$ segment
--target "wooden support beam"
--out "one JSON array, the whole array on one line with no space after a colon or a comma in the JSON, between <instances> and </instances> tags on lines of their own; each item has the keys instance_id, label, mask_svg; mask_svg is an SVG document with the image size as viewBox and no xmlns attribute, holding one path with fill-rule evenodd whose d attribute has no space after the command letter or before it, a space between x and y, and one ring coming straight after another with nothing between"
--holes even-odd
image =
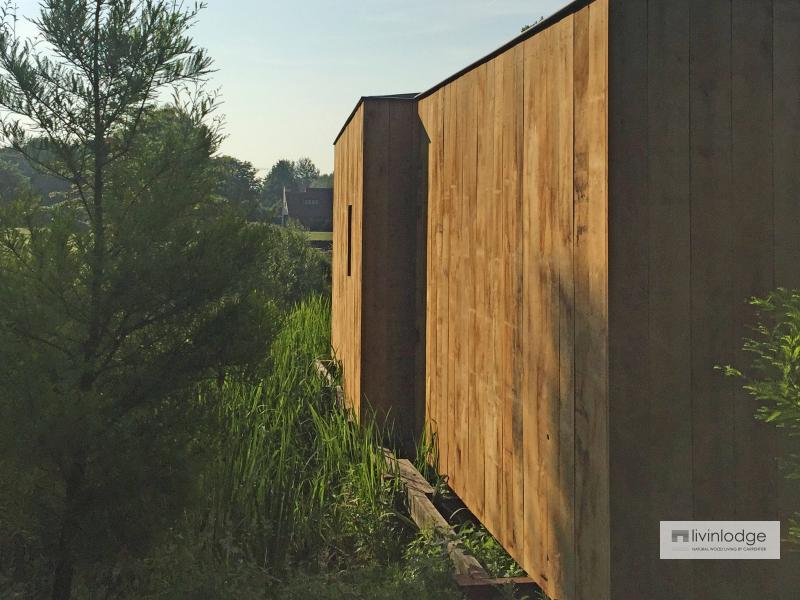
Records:
<instances>
[{"instance_id":1,"label":"wooden support beam","mask_svg":"<svg viewBox=\"0 0 800 600\"><path fill-rule=\"evenodd\" d=\"M446 548L454 569L454 578L466 597L472 600L493 599L497 597L497 589L507 585L514 585L522 592L534 592L540 589L533 579L526 577L502 578L492 578L476 558L467 553L459 546L456 533L428 497L435 489L428 483L411 462L406 459L397 459L390 450L384 449L384 454L391 477L399 476L406 489L408 505L411 518L420 529L434 529L446 542Z\"/></svg>"}]
</instances>

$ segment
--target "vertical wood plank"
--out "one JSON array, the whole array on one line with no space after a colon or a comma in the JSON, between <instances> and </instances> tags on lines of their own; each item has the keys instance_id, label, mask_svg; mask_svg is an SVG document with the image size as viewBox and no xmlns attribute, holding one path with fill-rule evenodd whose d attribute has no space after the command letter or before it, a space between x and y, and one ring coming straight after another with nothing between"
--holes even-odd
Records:
<instances>
[{"instance_id":1,"label":"vertical wood plank","mask_svg":"<svg viewBox=\"0 0 800 600\"><path fill-rule=\"evenodd\" d=\"M469 338L468 342L469 372L468 392L469 422L467 465L469 484L472 493L474 512L481 515L485 514L484 447L485 438L483 409L484 401L482 383L479 373L485 360L485 343L480 322L485 288L485 252L483 248L484 240L479 203L479 114L482 110L482 101L485 94L486 78L486 65L481 65L472 72L469 88L469 107L467 116L465 187L468 198L466 205L468 212L469 251L467 257L467 293L469 300Z\"/></svg>"},{"instance_id":2,"label":"vertical wood plank","mask_svg":"<svg viewBox=\"0 0 800 600\"><path fill-rule=\"evenodd\" d=\"M424 359L426 370L424 393L424 413L425 435L430 437L435 431L435 421L432 402L434 379L428 366L433 364L432 359L431 346L435 347L435 337L436 329L433 321L427 317L435 317L435 291L433 283L436 277L432 277L432 263L435 233L431 231L434 221L430 211L426 210L425 216L426 224L424 245L425 273L425 279L423 283L425 287L425 336ZM420 177L428 179L425 186L426 200L426 206L434 206L430 198L435 194L430 188L434 186L434 168L431 157L432 140L435 135L434 130L432 103L428 100L424 100L418 104L418 111L421 125L423 130L420 142L424 171Z\"/></svg>"},{"instance_id":3,"label":"vertical wood plank","mask_svg":"<svg viewBox=\"0 0 800 600\"><path fill-rule=\"evenodd\" d=\"M731 106L731 0L712 0L692 6L691 31L691 67L692 87L691 120L692 267L691 272L692 298L692 385L694 518L701 520L735 520L736 480L728 474L735 471L733 384L714 370L714 365L732 362L735 345L731 325L734 314L731 299L733 290L731 277L734 263L732 231L736 224L732 220ZM694 565L696 597L728 596L736 593L733 565L713 560L709 565Z\"/></svg>"},{"instance_id":4,"label":"vertical wood plank","mask_svg":"<svg viewBox=\"0 0 800 600\"><path fill-rule=\"evenodd\" d=\"M609 487L609 285L610 274L608 225L609 217L609 4L608 0L597 0L589 5L588 40L588 82L580 110L576 109L575 132L587 138L574 144L587 150L585 183L587 207L575 211L584 221L576 222L575 242L576 302L582 309L575 312L576 381L575 386L575 466L576 598L580 600L604 600L609 599L611 550L609 539L613 533L610 526ZM582 124L577 121L577 114L581 114Z\"/></svg>"},{"instance_id":5,"label":"vertical wood plank","mask_svg":"<svg viewBox=\"0 0 800 600\"><path fill-rule=\"evenodd\" d=\"M534 360L537 370L537 384L535 389L538 405L539 427L542 433L540 440L540 492L543 496L544 509L539 518L545 546L545 567L552 596L558 594L557 566L554 554L554 516L558 499L558 469L559 361L558 351L559 329L558 268L557 262L558 244L558 213L556 192L558 165L555 149L557 145L557 113L552 104L556 82L556 66L554 62L555 44L554 27L542 32L542 74L536 89L534 107L537 114L535 133L537 141L536 168L533 184L537 193L533 199L531 231L534 247L533 274L538 276L540 312L532 316L531 325L538 335Z\"/></svg>"},{"instance_id":6,"label":"vertical wood plank","mask_svg":"<svg viewBox=\"0 0 800 600\"><path fill-rule=\"evenodd\" d=\"M455 246L453 216L455 204L456 185L454 179L455 169L456 132L455 113L455 95L451 86L442 89L444 117L443 134L444 138L443 171L443 213L442 220L445 234L443 241L442 257L443 277L445 291L446 308L443 316L444 348L441 358L446 361L446 374L444 374L443 397L446 404L445 419L446 434L443 438L442 448L444 453L445 474L452 479L454 444L454 426L455 418L454 391L453 336L453 322L456 314L455 297L454 267L453 263Z\"/></svg>"},{"instance_id":7,"label":"vertical wood plank","mask_svg":"<svg viewBox=\"0 0 800 600\"><path fill-rule=\"evenodd\" d=\"M800 220L800 171L797 167L800 163L800 146L797 142L797 133L800 129L800 36L800 4L793 0L774 0L774 16L773 25L774 47L773 65L774 77L774 96L773 100L774 122L773 137L775 162L773 169L774 177L775 269L776 285L793 288L800 288L800 236L797 231Z\"/></svg>"},{"instance_id":8,"label":"vertical wood plank","mask_svg":"<svg viewBox=\"0 0 800 600\"><path fill-rule=\"evenodd\" d=\"M689 38L690 0L679 0L675 2L651 2L648 11L648 152L647 192L649 208L649 331L649 387L650 409L646 446L650 455L650 505L646 523L647 541L658 540L660 520L684 520L692 517L691 479L692 465L692 427L687 415L691 415L691 302L690 293L691 251L690 228L691 215L690 192L689 121L690 105ZM688 561L661 561L656 543L650 543L647 556L648 580L660 582L646 592L655 599L670 600L677 597L692 597L692 564Z\"/></svg>"},{"instance_id":9,"label":"vertical wood plank","mask_svg":"<svg viewBox=\"0 0 800 600\"><path fill-rule=\"evenodd\" d=\"M792 288L800 288L800 198L800 145L797 133L800 129L800 22L800 4L794 0L773 0L773 127L772 136L774 152L773 174L774 188L774 269L775 285ZM792 552L788 544L784 544L782 551L781 581L780 600L790 600L795 590L800 589L800 555ZM784 524L800 505L800 482L779 477L778 481L779 515ZM779 434L777 452L780 457L800 453L800 441Z\"/></svg>"},{"instance_id":10,"label":"vertical wood plank","mask_svg":"<svg viewBox=\"0 0 800 600\"><path fill-rule=\"evenodd\" d=\"M515 80L514 53L507 53L502 64L504 73L502 96L502 143L503 163L501 193L501 267L503 271L503 286L501 294L502 307L500 312L503 321L501 359L501 392L503 400L503 436L504 452L503 465L505 482L506 528L509 551L513 553L518 552L519 536L523 535L516 521L515 499L516 485L514 466L514 395L513 382L514 360L513 352L514 334L514 312L513 299L516 275L514 270L513 255L511 249L516 242L516 204L514 200L512 186L516 185L516 168L513 148L515 139L513 120Z\"/></svg>"},{"instance_id":11,"label":"vertical wood plank","mask_svg":"<svg viewBox=\"0 0 800 600\"><path fill-rule=\"evenodd\" d=\"M490 261L492 273L491 294L493 354L492 396L498 423L499 467L498 478L501 522L498 528L500 539L507 540L510 536L510 525L514 521L510 514L508 473L505 468L506 429L505 408L504 370L505 360L504 356L505 308L504 298L506 292L505 281L506 271L502 244L505 206L503 194L503 116L504 104L503 97L506 73L504 54L493 60L495 79L494 87L493 150L492 178L493 210L491 216L492 235L491 240Z\"/></svg>"},{"instance_id":12,"label":"vertical wood plank","mask_svg":"<svg viewBox=\"0 0 800 600\"><path fill-rule=\"evenodd\" d=\"M433 376L432 395L432 410L436 425L436 448L439 471L446 474L443 445L447 432L446 409L446 389L444 379L446 372L446 358L445 345L447 332L444 326L444 315L447 298L446 279L443 275L443 255L445 230L444 223L444 171L443 167L444 131L443 92L432 96L430 100L435 123L430 152L430 164L436 180L432 180L430 189L433 195L429 196L431 221L429 225L429 235L435 235L431 268L432 278L430 283L435 299L435 313L429 318L435 331L434 340L428 345L433 355L429 360L429 366Z\"/></svg>"},{"instance_id":13,"label":"vertical wood plank","mask_svg":"<svg viewBox=\"0 0 800 600\"><path fill-rule=\"evenodd\" d=\"M649 221L647 179L648 162L647 155L648 126L647 95L647 3L629 0L611 3L609 110L610 133L609 146L610 185L609 208L609 321L610 395L609 402L611 495L610 500L613 567L611 598L634 598L639 595L642 581L648 581L649 558L654 548L654 541L640 532L649 515L647 504L650 466L646 450L642 445L641 431L647 431L650 398L647 357L649 327L648 253ZM583 494L579 485L579 502L592 502L590 489ZM591 411L578 408L582 420L590 418ZM591 460L588 446L584 451L587 460ZM578 529L585 518L581 513Z\"/></svg>"},{"instance_id":14,"label":"vertical wood plank","mask_svg":"<svg viewBox=\"0 0 800 600\"><path fill-rule=\"evenodd\" d=\"M361 341L362 349L360 383L359 409L361 417L381 419L385 413L381 400L381 383L385 377L384 369L389 360L387 325L381 310L390 302L388 285L375 285L384 278L385 267L378 257L388 257L390 242L388 228L388 216L389 204L384 183L391 168L390 110L381 103L367 100L363 104L364 123L363 128L363 153L366 158L362 168L364 196L361 207L361 285Z\"/></svg>"},{"instance_id":15,"label":"vertical wood plank","mask_svg":"<svg viewBox=\"0 0 800 600\"><path fill-rule=\"evenodd\" d=\"M732 292L730 300L733 309L732 332L736 364L746 364L751 357L741 349L743 337L750 335L755 313L746 301L753 296L762 296L773 287L773 203L772 143L773 29L772 0L732 0L732 39L732 121L732 216L735 226L733 239ZM753 419L758 403L737 384L734 389L734 457L736 468L736 488L735 509L737 518L743 520L772 520L778 518L776 493L777 477L775 429ZM752 597L777 597L782 586L779 580L779 562L761 565L746 561L735 570L739 580L738 593Z\"/></svg>"},{"instance_id":16,"label":"vertical wood plank","mask_svg":"<svg viewBox=\"0 0 800 600\"><path fill-rule=\"evenodd\" d=\"M485 525L496 537L501 537L501 502L500 477L502 466L502 425L495 387L496 362L495 357L494 327L497 299L496 277L497 267L494 258L494 249L497 236L496 216L498 211L497 200L494 192L495 106L495 72L496 60L486 63L478 99L478 217L476 250L483 273L476 275L476 286L479 290L477 311L481 328L479 335L481 350L477 358L479 387L483 414Z\"/></svg>"},{"instance_id":17,"label":"vertical wood plank","mask_svg":"<svg viewBox=\"0 0 800 600\"><path fill-rule=\"evenodd\" d=\"M551 532L551 561L554 566L555 587L559 597L575 597L575 581L574 514L573 510L575 458L574 454L575 406L574 374L575 356L574 342L575 328L574 304L575 298L573 235L574 217L574 175L574 92L573 88L574 74L573 54L574 48L574 18L569 17L553 27L554 43L554 54L551 59L555 67L553 81L549 89L548 105L555 116L555 145L553 152L556 158L554 178L556 224L555 229L558 311L558 382L559 394L557 400L557 486L550 495L552 527Z\"/></svg>"},{"instance_id":18,"label":"vertical wood plank","mask_svg":"<svg viewBox=\"0 0 800 600\"><path fill-rule=\"evenodd\" d=\"M551 335L547 328L551 323L543 319L548 315L542 312L547 297L545 288L549 283L541 271L541 265L549 250L546 244L546 217L542 214L547 202L541 197L546 184L544 136L546 132L547 48L545 37L541 34L525 41L524 80L524 171L522 213L519 217L523 224L523 272L529 276L523 278L523 302L524 310L522 328L526 334L523 340L523 395L524 399L523 418L527 426L524 460L525 493L524 502L524 515L525 532L523 555L524 563L536 569L529 574L544 586L550 586L551 578L547 555L547 510L545 458L547 451L547 432L541 422L541 412L546 406L547 399L539 383L547 383L547 374L542 371L540 348L550 344Z\"/></svg>"},{"instance_id":19,"label":"vertical wood plank","mask_svg":"<svg viewBox=\"0 0 800 600\"><path fill-rule=\"evenodd\" d=\"M512 533L517 551L521 552L524 546L525 530L518 531L524 524L524 450L525 438L523 380L524 365L521 360L523 343L526 333L523 329L524 300L522 296L524 287L523 254L524 245L523 232L524 224L522 220L523 152L524 46L518 45L513 48L513 75L514 79L512 112L513 118L508 121L513 124L511 140L504 137L504 142L512 148L508 163L504 155L504 168L511 177L508 189L514 208L514 219L508 223L515 228L507 248L513 258L514 271L512 295L513 303L510 308L512 342L511 369L512 381L512 435L514 478L514 495L512 507L516 527Z\"/></svg>"},{"instance_id":20,"label":"vertical wood plank","mask_svg":"<svg viewBox=\"0 0 800 600\"><path fill-rule=\"evenodd\" d=\"M466 221L466 197L464 178L464 165L466 158L464 151L466 144L468 83L465 76L454 82L453 91L455 102L456 151L454 158L455 169L454 176L455 190L454 194L452 252L451 260L454 304L452 326L454 391L452 395L454 404L453 450L452 467L449 474L452 488L463 498L467 487L465 467L469 426L469 416L467 403L468 363L467 356L468 348L466 332L468 325L468 312L466 282L466 256L468 240L468 233L465 229Z\"/></svg>"},{"instance_id":21,"label":"vertical wood plank","mask_svg":"<svg viewBox=\"0 0 800 600\"><path fill-rule=\"evenodd\" d=\"M509 552L515 555L522 549L523 519L522 426L520 387L521 365L519 361L521 338L519 312L521 308L521 284L522 272L520 267L522 248L521 243L520 196L521 111L522 91L520 70L522 63L520 46L516 46L504 56L502 131L503 176L502 193L502 265L504 272L502 301L504 322L502 360L504 411L503 439L504 450L505 501L508 506L506 528Z\"/></svg>"}]
</instances>

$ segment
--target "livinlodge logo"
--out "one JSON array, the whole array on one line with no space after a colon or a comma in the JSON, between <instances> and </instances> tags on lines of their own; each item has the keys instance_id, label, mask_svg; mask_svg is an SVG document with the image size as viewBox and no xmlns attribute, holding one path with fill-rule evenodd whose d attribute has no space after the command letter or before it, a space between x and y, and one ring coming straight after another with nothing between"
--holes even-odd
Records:
<instances>
[{"instance_id":1,"label":"livinlodge logo","mask_svg":"<svg viewBox=\"0 0 800 600\"><path fill-rule=\"evenodd\" d=\"M689 542L689 530L672 530L672 542Z\"/></svg>"},{"instance_id":2,"label":"livinlodge logo","mask_svg":"<svg viewBox=\"0 0 800 600\"><path fill-rule=\"evenodd\" d=\"M660 559L780 559L780 521L660 521Z\"/></svg>"}]
</instances>

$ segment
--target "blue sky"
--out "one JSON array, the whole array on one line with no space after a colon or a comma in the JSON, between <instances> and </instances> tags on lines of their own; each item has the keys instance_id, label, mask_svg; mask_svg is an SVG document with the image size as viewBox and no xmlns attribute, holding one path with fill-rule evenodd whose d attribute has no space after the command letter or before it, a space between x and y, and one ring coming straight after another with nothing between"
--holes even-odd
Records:
<instances>
[{"instance_id":1,"label":"blue sky","mask_svg":"<svg viewBox=\"0 0 800 600\"><path fill-rule=\"evenodd\" d=\"M524 25L558 10L567 0L305 0L301 2L262 0L209 0L193 33L197 43L207 48L218 69L210 85L221 89L227 136L221 151L251 162L259 169L266 170L279 158L311 157L323 172L333 170L333 139L359 97L366 95L423 91L514 37ZM31 17L37 13L38 0L18 0L20 14Z\"/></svg>"}]
</instances>

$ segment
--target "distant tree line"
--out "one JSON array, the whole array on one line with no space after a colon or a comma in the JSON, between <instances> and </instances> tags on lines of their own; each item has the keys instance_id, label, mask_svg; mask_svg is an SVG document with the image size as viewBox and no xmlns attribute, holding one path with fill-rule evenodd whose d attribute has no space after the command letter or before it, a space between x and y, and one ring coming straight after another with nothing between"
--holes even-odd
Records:
<instances>
[{"instance_id":1,"label":"distant tree line","mask_svg":"<svg viewBox=\"0 0 800 600\"><path fill-rule=\"evenodd\" d=\"M302 157L296 161L281 159L274 164L264 177L260 177L257 170L252 163L227 155L221 155L211 158L218 183L216 191L219 196L240 210L249 221L270 221L280 214L283 191L300 191L310 188L333 187L333 174L321 174L318 168L310 158ZM31 195L40 199L45 206L55 205L70 189L70 184L63 179L36 167L17 150L10 147L0 148L0 203L13 201L23 195ZM31 140L26 145L31 153L47 145L44 140Z\"/></svg>"}]
</instances>

